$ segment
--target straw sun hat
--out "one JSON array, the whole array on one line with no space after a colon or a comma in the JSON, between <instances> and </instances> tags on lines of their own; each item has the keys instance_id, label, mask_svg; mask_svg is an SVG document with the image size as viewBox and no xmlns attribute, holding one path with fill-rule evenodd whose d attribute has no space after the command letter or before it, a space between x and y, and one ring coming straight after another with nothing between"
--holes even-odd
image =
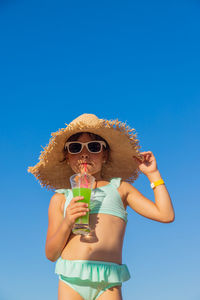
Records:
<instances>
[{"instance_id":1,"label":"straw sun hat","mask_svg":"<svg viewBox=\"0 0 200 300\"><path fill-rule=\"evenodd\" d=\"M120 177L125 181L132 183L138 177L140 172L136 162L133 158L134 155L141 158L139 150L140 148L139 143L136 137L135 129L132 129L124 123L117 120L108 120L100 119L93 114L82 114L71 122L70 124L65 124L66 127L58 130L58 131L51 134L51 138L48 144L41 153L38 163L34 166L28 168L28 172L32 173L40 182L40 184L48 189L70 188L69 177L74 174L71 168L64 159L64 155L63 151L65 143L69 137L78 132L90 132L98 135L105 139L109 145L110 148L108 161L102 166L103 180L109 180L114 177Z\"/></svg>"}]
</instances>

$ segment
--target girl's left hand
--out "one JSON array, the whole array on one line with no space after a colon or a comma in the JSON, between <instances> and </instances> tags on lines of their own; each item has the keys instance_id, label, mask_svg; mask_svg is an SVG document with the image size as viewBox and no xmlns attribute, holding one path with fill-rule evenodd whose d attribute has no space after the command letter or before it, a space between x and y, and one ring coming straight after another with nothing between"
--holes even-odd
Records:
<instances>
[{"instance_id":1,"label":"girl's left hand","mask_svg":"<svg viewBox=\"0 0 200 300\"><path fill-rule=\"evenodd\" d=\"M157 165L156 160L152 152L150 151L146 151L148 152L140 152L141 156L142 154L142 159L137 158L139 157L133 156L133 157L138 164L140 171L146 175L148 175L150 173L157 171Z\"/></svg>"}]
</instances>

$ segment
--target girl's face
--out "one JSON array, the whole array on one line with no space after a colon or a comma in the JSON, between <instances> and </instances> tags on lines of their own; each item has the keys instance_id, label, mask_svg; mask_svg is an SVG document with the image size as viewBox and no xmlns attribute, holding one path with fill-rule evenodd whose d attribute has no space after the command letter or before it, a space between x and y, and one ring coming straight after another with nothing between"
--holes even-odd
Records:
<instances>
[{"instance_id":1,"label":"girl's face","mask_svg":"<svg viewBox=\"0 0 200 300\"><path fill-rule=\"evenodd\" d=\"M85 170L85 164L87 164L87 172L92 175L95 175L96 179L101 179L101 174L102 164L106 162L107 158L107 151L102 150L100 153L92 153L87 150L86 146L84 146L81 152L77 154L75 154L67 153L67 154L66 158L69 163L72 170L76 173L84 172ZM94 141L93 140L87 133L83 133L78 139L77 141L84 142Z\"/></svg>"}]
</instances>

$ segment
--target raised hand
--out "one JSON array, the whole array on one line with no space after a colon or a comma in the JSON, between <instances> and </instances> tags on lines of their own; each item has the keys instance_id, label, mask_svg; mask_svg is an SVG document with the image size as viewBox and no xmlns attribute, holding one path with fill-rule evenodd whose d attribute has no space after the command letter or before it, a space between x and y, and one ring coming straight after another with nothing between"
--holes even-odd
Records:
<instances>
[{"instance_id":1,"label":"raised hand","mask_svg":"<svg viewBox=\"0 0 200 300\"><path fill-rule=\"evenodd\" d=\"M142 157L140 160L138 157L134 156L133 157L138 164L138 166L140 170L143 174L148 175L158 170L157 167L157 165L155 157L151 151L147 151L145 152L140 152L140 153Z\"/></svg>"}]
</instances>

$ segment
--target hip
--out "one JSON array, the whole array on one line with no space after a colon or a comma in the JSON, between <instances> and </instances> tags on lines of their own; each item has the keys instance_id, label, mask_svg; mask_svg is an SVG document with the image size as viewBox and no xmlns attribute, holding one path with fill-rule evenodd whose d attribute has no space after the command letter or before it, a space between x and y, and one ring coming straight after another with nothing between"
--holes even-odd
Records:
<instances>
[{"instance_id":1,"label":"hip","mask_svg":"<svg viewBox=\"0 0 200 300\"><path fill-rule=\"evenodd\" d=\"M130 274L128 268L126 264L118 264L113 262L107 261L85 260L67 260L60 257L56 263L55 269L55 273L62 276L76 280L76 278L80 278L82 280L88 280L92 282L99 282L104 281L102 282L117 283L121 283L128 280L130 278Z\"/></svg>"}]
</instances>

